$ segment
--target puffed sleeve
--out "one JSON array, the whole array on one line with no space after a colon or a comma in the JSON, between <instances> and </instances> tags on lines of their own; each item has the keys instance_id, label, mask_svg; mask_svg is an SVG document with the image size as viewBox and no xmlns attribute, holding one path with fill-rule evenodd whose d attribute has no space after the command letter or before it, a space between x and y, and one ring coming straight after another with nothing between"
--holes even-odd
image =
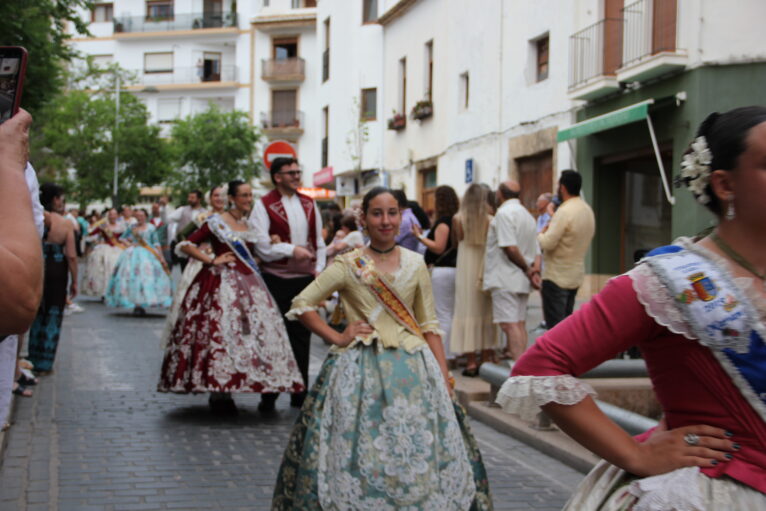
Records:
<instances>
[{"instance_id":1,"label":"puffed sleeve","mask_svg":"<svg viewBox=\"0 0 766 511\"><path fill-rule=\"evenodd\" d=\"M343 257L338 257L309 285L297 296L293 299L290 311L284 316L289 320L298 320L300 315L308 311L317 310L319 304L333 293L337 291L341 291L346 285L348 273L347 264Z\"/></svg>"},{"instance_id":2,"label":"puffed sleeve","mask_svg":"<svg viewBox=\"0 0 766 511\"><path fill-rule=\"evenodd\" d=\"M193 245L197 246L208 239L212 235L206 221L204 224L188 236L188 238L176 244L174 249L176 256L183 258L188 258L187 254L180 249L187 245Z\"/></svg>"},{"instance_id":3,"label":"puffed sleeve","mask_svg":"<svg viewBox=\"0 0 766 511\"><path fill-rule=\"evenodd\" d=\"M416 274L417 282L417 288L413 305L413 313L420 326L423 333L432 333L443 336L444 332L438 327L440 326L436 315L432 288L430 275L424 261L420 261Z\"/></svg>"},{"instance_id":4,"label":"puffed sleeve","mask_svg":"<svg viewBox=\"0 0 766 511\"><path fill-rule=\"evenodd\" d=\"M602 291L575 313L538 338L535 343L513 366L512 375L503 385L498 393L497 402L506 412L518 414L527 419L535 418L539 406L552 402L569 405L577 404L588 395L595 395L595 391L588 385L575 378L630 347L656 336L662 328L647 315L634 290L630 276L624 275L611 280Z\"/></svg>"}]
</instances>

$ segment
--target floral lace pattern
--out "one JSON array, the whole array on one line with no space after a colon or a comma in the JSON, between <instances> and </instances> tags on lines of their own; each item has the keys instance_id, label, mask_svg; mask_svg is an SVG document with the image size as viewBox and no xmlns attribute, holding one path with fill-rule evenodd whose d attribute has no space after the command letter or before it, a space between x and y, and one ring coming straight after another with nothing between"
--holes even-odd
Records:
<instances>
[{"instance_id":1,"label":"floral lace pattern","mask_svg":"<svg viewBox=\"0 0 766 511\"><path fill-rule=\"evenodd\" d=\"M704 511L706 507L703 502L702 494L698 478L700 474L699 467L688 467L664 474L634 481L629 488L629 492L639 500L633 506L634 511Z\"/></svg>"},{"instance_id":2,"label":"floral lace pattern","mask_svg":"<svg viewBox=\"0 0 766 511\"><path fill-rule=\"evenodd\" d=\"M240 272L236 263L226 265L202 268L183 299L166 350L158 390L164 392L296 392L303 389L303 383L289 343L283 321L275 302L258 274Z\"/></svg>"},{"instance_id":3,"label":"floral lace pattern","mask_svg":"<svg viewBox=\"0 0 766 511\"><path fill-rule=\"evenodd\" d=\"M100 297L104 295L110 279L119 258L123 250L122 249L105 243L101 243L96 246L88 256L83 275L82 284L82 294L89 296Z\"/></svg>"},{"instance_id":4,"label":"floral lace pattern","mask_svg":"<svg viewBox=\"0 0 766 511\"><path fill-rule=\"evenodd\" d=\"M305 444L295 453L301 458L301 475L315 463L317 507L326 510L372 509L385 510L411 509L441 511L470 509L477 493L471 459L453 405L445 386L437 362L427 347L409 353L403 350L377 349L373 346L360 345L331 357L332 369L317 384L326 395L313 425L317 431L304 437ZM301 484L290 496L292 505L283 509L315 509L309 482L299 478ZM280 492L279 487L275 493L275 509L280 509Z\"/></svg>"},{"instance_id":5,"label":"floral lace pattern","mask_svg":"<svg viewBox=\"0 0 766 511\"><path fill-rule=\"evenodd\" d=\"M589 384L585 383L570 375L557 375L553 376L517 376L509 378L502 386L497 395L496 401L506 413L518 415L524 420L532 421L540 411L539 407L551 402L566 405L573 405L581 401L589 395L596 397L596 392Z\"/></svg>"}]
</instances>

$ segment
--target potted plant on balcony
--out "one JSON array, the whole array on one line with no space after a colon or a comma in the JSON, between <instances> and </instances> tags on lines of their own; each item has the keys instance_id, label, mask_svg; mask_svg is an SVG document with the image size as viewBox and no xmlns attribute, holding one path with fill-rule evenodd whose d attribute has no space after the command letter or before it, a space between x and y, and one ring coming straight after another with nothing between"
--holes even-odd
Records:
<instances>
[{"instance_id":1,"label":"potted plant on balcony","mask_svg":"<svg viewBox=\"0 0 766 511\"><path fill-rule=\"evenodd\" d=\"M392 130L397 131L404 129L406 125L406 117L404 114L395 112L394 110L392 118L388 119L388 129Z\"/></svg>"},{"instance_id":2,"label":"potted plant on balcony","mask_svg":"<svg viewBox=\"0 0 766 511\"><path fill-rule=\"evenodd\" d=\"M416 120L422 120L431 117L433 113L433 105L431 99L424 99L417 102L414 106L411 112L412 118Z\"/></svg>"}]
</instances>

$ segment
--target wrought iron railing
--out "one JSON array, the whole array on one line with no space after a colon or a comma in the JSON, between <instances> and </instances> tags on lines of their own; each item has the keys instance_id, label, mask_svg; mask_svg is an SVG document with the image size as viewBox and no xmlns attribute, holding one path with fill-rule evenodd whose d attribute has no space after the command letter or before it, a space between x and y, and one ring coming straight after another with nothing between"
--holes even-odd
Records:
<instances>
[{"instance_id":1,"label":"wrought iron railing","mask_svg":"<svg viewBox=\"0 0 766 511\"><path fill-rule=\"evenodd\" d=\"M622 54L622 20L617 18L608 18L600 21L570 36L569 89L574 88L599 76L611 76L620 65Z\"/></svg>"},{"instance_id":2,"label":"wrought iron railing","mask_svg":"<svg viewBox=\"0 0 766 511\"><path fill-rule=\"evenodd\" d=\"M228 66L219 66L218 69L205 69L204 66L182 67L176 67L171 70L165 71L154 71L138 70L136 73L141 84L145 85L188 84L208 82L236 82L238 78L238 70L237 66L230 65Z\"/></svg>"},{"instance_id":3,"label":"wrought iron railing","mask_svg":"<svg viewBox=\"0 0 766 511\"><path fill-rule=\"evenodd\" d=\"M288 80L303 80L305 77L305 59L298 57L283 59L262 59L262 79L267 81Z\"/></svg>"},{"instance_id":4,"label":"wrought iron railing","mask_svg":"<svg viewBox=\"0 0 766 511\"><path fill-rule=\"evenodd\" d=\"M113 19L114 33L150 32L171 31L216 28L237 27L237 12L228 12L226 13L194 13L172 14L168 16L125 16Z\"/></svg>"},{"instance_id":5,"label":"wrought iron railing","mask_svg":"<svg viewBox=\"0 0 766 511\"><path fill-rule=\"evenodd\" d=\"M622 10L624 22L623 67L648 56L663 52L674 52L677 48L677 0L639 0L625 6Z\"/></svg>"}]
</instances>

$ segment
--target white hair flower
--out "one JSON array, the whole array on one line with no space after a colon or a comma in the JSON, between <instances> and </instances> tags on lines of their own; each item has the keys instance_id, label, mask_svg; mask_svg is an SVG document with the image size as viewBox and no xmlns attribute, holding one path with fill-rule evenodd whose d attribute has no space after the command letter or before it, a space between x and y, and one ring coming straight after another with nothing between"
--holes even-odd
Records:
<instances>
[{"instance_id":1,"label":"white hair flower","mask_svg":"<svg viewBox=\"0 0 766 511\"><path fill-rule=\"evenodd\" d=\"M698 202L704 205L710 201L710 198L706 192L706 188L709 183L711 172L712 154L708 146L704 136L700 136L692 142L690 152L684 155L681 165L681 179L693 194Z\"/></svg>"}]
</instances>

